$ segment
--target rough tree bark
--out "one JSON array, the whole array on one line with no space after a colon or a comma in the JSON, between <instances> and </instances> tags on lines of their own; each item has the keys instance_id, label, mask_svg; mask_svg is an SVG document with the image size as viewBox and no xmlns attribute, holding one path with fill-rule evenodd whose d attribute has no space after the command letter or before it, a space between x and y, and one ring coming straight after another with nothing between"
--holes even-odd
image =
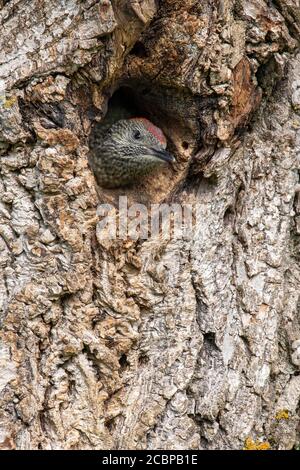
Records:
<instances>
[{"instance_id":1,"label":"rough tree bark","mask_svg":"<svg viewBox=\"0 0 300 470\"><path fill-rule=\"evenodd\" d=\"M0 374L1 406L0 435L2 449L230 449L255 448L290 449L299 444L300 353L299 296L300 265L300 201L298 196L300 128L300 55L298 51L300 20L299 0L160 0L1 0L0 5L0 202L0 289L1 321ZM198 204L200 215L191 240L102 241L96 238L97 204L115 200L123 192L98 188L88 162L90 136L103 121L114 92L117 101L128 97L141 115L149 117L166 132L171 150L176 154L177 164L135 190L128 190L129 201L155 202L171 200Z\"/></svg>"}]
</instances>

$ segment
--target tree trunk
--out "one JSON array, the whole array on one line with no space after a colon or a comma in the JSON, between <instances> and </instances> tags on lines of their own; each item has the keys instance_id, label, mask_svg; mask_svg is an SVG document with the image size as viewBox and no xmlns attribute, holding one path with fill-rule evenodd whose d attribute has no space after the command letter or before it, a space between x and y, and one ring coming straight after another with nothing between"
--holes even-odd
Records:
<instances>
[{"instance_id":1,"label":"tree trunk","mask_svg":"<svg viewBox=\"0 0 300 470\"><path fill-rule=\"evenodd\" d=\"M290 449L299 444L300 354L299 294L300 266L299 132L300 126L300 55L297 50L300 31L299 0L184 0L30 0L0 0L0 219L0 289L1 323L0 369L1 448L12 449ZM89 163L93 143L105 122L117 115L119 107L124 114L146 116L162 128L168 139L168 147L176 156L176 164L129 190L105 190L98 186ZM118 208L118 197L127 195L129 203L187 203L197 208L192 236L167 239L159 235L146 239L103 239L99 233L97 207L104 202Z\"/></svg>"}]
</instances>

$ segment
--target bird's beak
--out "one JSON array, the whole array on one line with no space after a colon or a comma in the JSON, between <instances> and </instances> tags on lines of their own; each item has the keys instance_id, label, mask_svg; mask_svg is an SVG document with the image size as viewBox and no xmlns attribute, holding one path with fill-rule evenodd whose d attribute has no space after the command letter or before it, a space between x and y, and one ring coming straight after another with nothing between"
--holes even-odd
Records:
<instances>
[{"instance_id":1,"label":"bird's beak","mask_svg":"<svg viewBox=\"0 0 300 470\"><path fill-rule=\"evenodd\" d=\"M162 160L167 162L172 163L176 161L174 156L167 151L163 149L160 150L160 149L151 148L151 154L156 157Z\"/></svg>"}]
</instances>

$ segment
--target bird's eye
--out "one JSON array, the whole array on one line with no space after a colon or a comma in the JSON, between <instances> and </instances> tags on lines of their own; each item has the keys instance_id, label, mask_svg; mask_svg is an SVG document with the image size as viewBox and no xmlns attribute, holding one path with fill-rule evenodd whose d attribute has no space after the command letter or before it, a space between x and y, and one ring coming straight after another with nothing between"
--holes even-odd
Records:
<instances>
[{"instance_id":1,"label":"bird's eye","mask_svg":"<svg viewBox=\"0 0 300 470\"><path fill-rule=\"evenodd\" d=\"M141 134L140 131L135 131L133 135L134 139L139 140L141 138Z\"/></svg>"}]
</instances>

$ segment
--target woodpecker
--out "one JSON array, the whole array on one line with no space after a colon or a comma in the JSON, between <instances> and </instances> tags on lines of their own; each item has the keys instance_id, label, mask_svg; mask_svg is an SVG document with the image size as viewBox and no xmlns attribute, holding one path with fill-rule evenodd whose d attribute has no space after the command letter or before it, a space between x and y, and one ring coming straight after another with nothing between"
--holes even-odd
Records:
<instances>
[{"instance_id":1,"label":"woodpecker","mask_svg":"<svg viewBox=\"0 0 300 470\"><path fill-rule=\"evenodd\" d=\"M132 118L120 120L115 123L106 131L102 140L93 150L92 158L90 159L91 165L97 180L100 185L107 188L115 188L130 185L137 182L143 177L149 174L159 167L175 161L175 158L166 150L167 142L162 130L145 118Z\"/></svg>"}]
</instances>

